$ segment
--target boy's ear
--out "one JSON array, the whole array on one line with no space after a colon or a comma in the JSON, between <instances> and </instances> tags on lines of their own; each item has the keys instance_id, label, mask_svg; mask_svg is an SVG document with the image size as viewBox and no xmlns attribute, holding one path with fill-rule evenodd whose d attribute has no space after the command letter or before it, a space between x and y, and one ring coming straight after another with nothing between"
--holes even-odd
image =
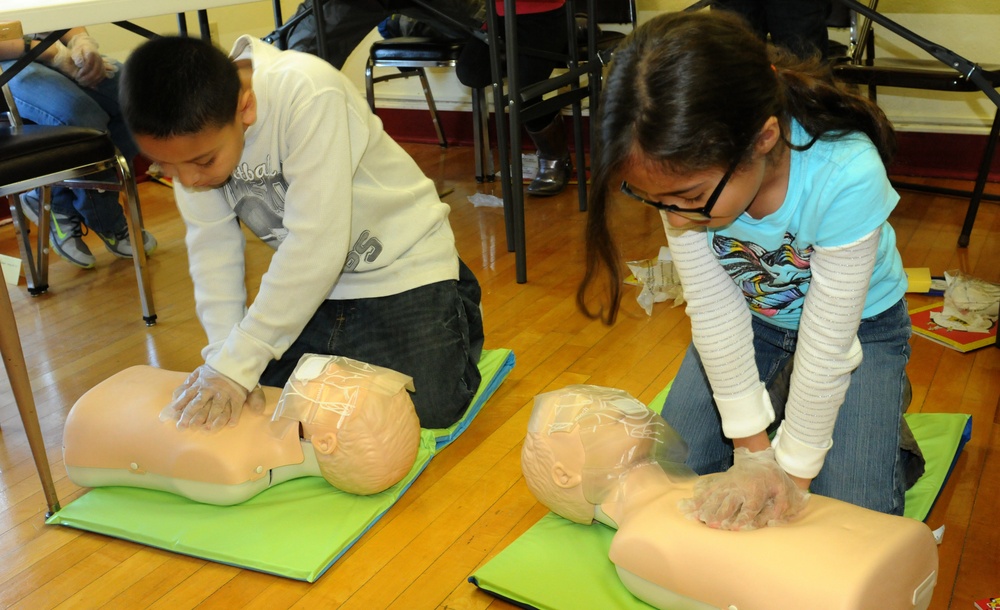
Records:
<instances>
[{"instance_id":1,"label":"boy's ear","mask_svg":"<svg viewBox=\"0 0 1000 610\"><path fill-rule=\"evenodd\" d=\"M255 123L257 109L255 96L252 88L245 88L240 91L237 110L240 117L241 122L244 127L248 127Z\"/></svg>"}]
</instances>

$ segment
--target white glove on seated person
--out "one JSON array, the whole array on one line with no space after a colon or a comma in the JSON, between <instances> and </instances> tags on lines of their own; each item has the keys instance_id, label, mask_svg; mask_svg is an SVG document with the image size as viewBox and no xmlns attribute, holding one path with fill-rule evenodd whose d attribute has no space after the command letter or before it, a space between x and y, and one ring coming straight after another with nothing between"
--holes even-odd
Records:
<instances>
[{"instance_id":1,"label":"white glove on seated person","mask_svg":"<svg viewBox=\"0 0 1000 610\"><path fill-rule=\"evenodd\" d=\"M173 401L160 412L160 421L177 420L177 428L201 427L214 431L227 425L234 426L238 424L244 406L256 412L264 412L264 395L259 385L250 392L234 381L206 364L200 366L188 376L183 384L173 392Z\"/></svg>"},{"instance_id":2,"label":"white glove on seated person","mask_svg":"<svg viewBox=\"0 0 1000 610\"><path fill-rule=\"evenodd\" d=\"M734 464L727 472L703 476L694 487L694 497L681 501L680 507L685 516L702 521L710 527L725 530L751 530L787 522L804 508L810 495L799 488L777 463L773 448L751 453L747 448L737 448L734 452Z\"/></svg>"},{"instance_id":3,"label":"white glove on seated person","mask_svg":"<svg viewBox=\"0 0 1000 610\"><path fill-rule=\"evenodd\" d=\"M103 57L98 51L99 45L89 34L81 33L72 37L67 46L73 61L78 70L73 77L81 86L92 87L106 79L105 61Z\"/></svg>"},{"instance_id":4,"label":"white glove on seated person","mask_svg":"<svg viewBox=\"0 0 1000 610\"><path fill-rule=\"evenodd\" d=\"M57 40L52 46L52 56L44 62L84 87L94 87L105 79L113 76L118 70L117 66L103 56L98 53L98 44L93 38L86 34L79 34L70 39L68 46Z\"/></svg>"}]
</instances>

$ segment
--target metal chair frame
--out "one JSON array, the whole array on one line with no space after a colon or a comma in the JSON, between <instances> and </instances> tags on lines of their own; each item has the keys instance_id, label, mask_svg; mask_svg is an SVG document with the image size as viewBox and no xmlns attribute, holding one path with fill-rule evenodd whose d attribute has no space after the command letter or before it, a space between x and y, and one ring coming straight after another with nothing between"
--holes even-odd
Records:
<instances>
[{"instance_id":1,"label":"metal chair frame","mask_svg":"<svg viewBox=\"0 0 1000 610\"><path fill-rule=\"evenodd\" d=\"M115 147L115 156L92 163L75 165L69 160L57 171L38 175L16 182L0 183L0 197L6 197L10 209L20 251L24 264L26 280L29 294L36 296L48 290L49 219L51 187L60 186L75 188L124 191L126 198L125 213L131 244L143 244L137 187L129 163ZM132 249L143 319L148 326L155 325L156 318L145 252L141 246ZM23 125L9 88L4 84L0 108L0 129L6 129L13 137L47 130L60 129L46 126ZM35 250L30 245L28 224L22 210L19 194L40 187L42 196ZM115 170L118 181L91 180L86 177L111 169Z\"/></svg>"},{"instance_id":2,"label":"metal chair frame","mask_svg":"<svg viewBox=\"0 0 1000 610\"><path fill-rule=\"evenodd\" d=\"M366 95L371 110L376 114L374 84L415 76L419 78L439 143L442 148L448 147L448 143L439 119L435 102L424 68L454 68L458 60L452 49L460 41L413 37L375 41L371 46L365 69ZM471 88L475 158L475 175L478 182L493 181L495 177L494 162L490 146L488 120L489 112L484 88ZM437 50L432 59L401 59L380 57L380 51L403 45L419 45L424 52ZM400 71L374 76L374 68L396 68Z\"/></svg>"},{"instance_id":3,"label":"metal chair frame","mask_svg":"<svg viewBox=\"0 0 1000 610\"><path fill-rule=\"evenodd\" d=\"M951 92L982 92L997 106L972 191L952 189L894 180L893 185L900 188L970 199L958 243L960 247L967 247L981 199L1000 200L1000 196L984 193L1000 132L1000 66L992 66L987 69L917 34L877 12L877 0L869 0L865 3L854 0L837 0L852 12L852 42L849 46L849 61L833 64L834 77L844 82L868 87L870 96L875 99L876 87L883 86ZM872 22L882 26L923 50L934 59L878 59L874 57L874 36Z\"/></svg>"}]
</instances>

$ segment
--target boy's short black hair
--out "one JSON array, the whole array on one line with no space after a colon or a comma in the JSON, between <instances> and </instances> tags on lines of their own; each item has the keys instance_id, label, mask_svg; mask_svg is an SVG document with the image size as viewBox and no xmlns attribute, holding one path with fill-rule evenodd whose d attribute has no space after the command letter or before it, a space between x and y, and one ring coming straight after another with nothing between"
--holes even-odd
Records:
<instances>
[{"instance_id":1,"label":"boy's short black hair","mask_svg":"<svg viewBox=\"0 0 1000 610\"><path fill-rule=\"evenodd\" d=\"M133 51L124 65L119 94L120 102L127 125L133 133L160 138L197 133L208 127L218 128L234 120L241 84L236 67L225 53L208 42L192 37L169 36L149 40Z\"/></svg>"}]
</instances>

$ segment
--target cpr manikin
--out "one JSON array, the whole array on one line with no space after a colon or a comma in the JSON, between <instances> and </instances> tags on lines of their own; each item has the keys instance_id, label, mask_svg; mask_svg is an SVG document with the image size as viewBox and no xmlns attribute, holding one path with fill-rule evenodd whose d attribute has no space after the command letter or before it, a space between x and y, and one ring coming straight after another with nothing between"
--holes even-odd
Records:
<instances>
[{"instance_id":1,"label":"cpr manikin","mask_svg":"<svg viewBox=\"0 0 1000 610\"><path fill-rule=\"evenodd\" d=\"M240 503L278 483L304 476L323 476L331 485L346 492L363 495L381 492L402 479L414 464L420 440L419 422L407 390L413 387L409 376L347 358L307 354L301 359L284 389L263 387L266 400L263 414L245 410L237 425L214 431L195 427L179 429L172 420L159 418L160 413L187 374L146 366L131 367L98 384L79 399L67 417L64 436L64 459L70 479L81 487L128 486L169 491L200 502L224 505Z\"/></svg>"},{"instance_id":2,"label":"cpr manikin","mask_svg":"<svg viewBox=\"0 0 1000 610\"><path fill-rule=\"evenodd\" d=\"M803 510L787 524L748 531L717 530L684 516L678 505L691 495L698 477L682 463L687 448L663 419L623 391L579 385L537 396L522 453L522 467L529 489L550 510L576 523L591 524L595 519L617 530L608 553L624 585L636 596L655 607L673 610L735 609L740 610L852 610L877 607L881 610L927 609L936 580L937 550L933 535L923 522L884 514L813 494Z\"/></svg>"}]
</instances>

